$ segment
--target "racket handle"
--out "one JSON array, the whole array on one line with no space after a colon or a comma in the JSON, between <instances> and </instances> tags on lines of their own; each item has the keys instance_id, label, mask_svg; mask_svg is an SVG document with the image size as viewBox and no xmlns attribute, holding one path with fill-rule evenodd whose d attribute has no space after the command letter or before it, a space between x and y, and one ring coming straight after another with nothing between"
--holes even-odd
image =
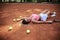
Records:
<instances>
[{"instance_id":1,"label":"racket handle","mask_svg":"<svg viewBox=\"0 0 60 40\"><path fill-rule=\"evenodd\" d=\"M54 22L60 22L60 20L56 19L55 18Z\"/></svg>"}]
</instances>

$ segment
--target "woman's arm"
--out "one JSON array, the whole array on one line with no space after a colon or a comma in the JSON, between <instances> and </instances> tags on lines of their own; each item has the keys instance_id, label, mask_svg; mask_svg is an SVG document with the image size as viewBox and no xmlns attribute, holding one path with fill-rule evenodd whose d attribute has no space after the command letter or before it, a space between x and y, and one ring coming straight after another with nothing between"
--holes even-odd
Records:
<instances>
[{"instance_id":1,"label":"woman's arm","mask_svg":"<svg viewBox=\"0 0 60 40\"><path fill-rule=\"evenodd\" d=\"M23 17L21 18L17 18L17 22L18 22L28 17Z\"/></svg>"},{"instance_id":2,"label":"woman's arm","mask_svg":"<svg viewBox=\"0 0 60 40\"><path fill-rule=\"evenodd\" d=\"M32 20L32 24L33 23L37 24L35 23L39 24L43 24L46 23L50 24L54 22L52 21L40 21Z\"/></svg>"}]
</instances>

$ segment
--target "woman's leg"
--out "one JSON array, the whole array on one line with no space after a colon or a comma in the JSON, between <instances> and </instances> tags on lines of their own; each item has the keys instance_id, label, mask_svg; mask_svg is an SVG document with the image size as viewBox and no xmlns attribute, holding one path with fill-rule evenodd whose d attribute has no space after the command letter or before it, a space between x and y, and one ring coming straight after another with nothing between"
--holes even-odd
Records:
<instances>
[{"instance_id":1,"label":"woman's leg","mask_svg":"<svg viewBox=\"0 0 60 40\"><path fill-rule=\"evenodd\" d=\"M44 13L48 11L46 8L45 10L40 13Z\"/></svg>"},{"instance_id":2,"label":"woman's leg","mask_svg":"<svg viewBox=\"0 0 60 40\"><path fill-rule=\"evenodd\" d=\"M50 13L50 11L49 11L45 14L49 15Z\"/></svg>"}]
</instances>

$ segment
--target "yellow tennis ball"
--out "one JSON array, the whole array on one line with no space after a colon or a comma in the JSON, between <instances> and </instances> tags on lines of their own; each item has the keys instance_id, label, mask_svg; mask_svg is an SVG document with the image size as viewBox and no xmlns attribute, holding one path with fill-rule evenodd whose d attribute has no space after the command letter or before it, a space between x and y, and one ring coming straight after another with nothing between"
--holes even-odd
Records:
<instances>
[{"instance_id":1,"label":"yellow tennis ball","mask_svg":"<svg viewBox=\"0 0 60 40\"><path fill-rule=\"evenodd\" d=\"M14 28L11 26L9 26L9 30L7 31L10 31Z\"/></svg>"},{"instance_id":2,"label":"yellow tennis ball","mask_svg":"<svg viewBox=\"0 0 60 40\"><path fill-rule=\"evenodd\" d=\"M10 25L9 29L13 29L12 25L11 27Z\"/></svg>"},{"instance_id":3,"label":"yellow tennis ball","mask_svg":"<svg viewBox=\"0 0 60 40\"><path fill-rule=\"evenodd\" d=\"M13 19L14 23L16 20L17 19Z\"/></svg>"},{"instance_id":4,"label":"yellow tennis ball","mask_svg":"<svg viewBox=\"0 0 60 40\"><path fill-rule=\"evenodd\" d=\"M9 29L12 29L12 27L9 27Z\"/></svg>"},{"instance_id":5,"label":"yellow tennis ball","mask_svg":"<svg viewBox=\"0 0 60 40\"><path fill-rule=\"evenodd\" d=\"M31 32L28 28L26 31L27 35L28 34Z\"/></svg>"}]
</instances>

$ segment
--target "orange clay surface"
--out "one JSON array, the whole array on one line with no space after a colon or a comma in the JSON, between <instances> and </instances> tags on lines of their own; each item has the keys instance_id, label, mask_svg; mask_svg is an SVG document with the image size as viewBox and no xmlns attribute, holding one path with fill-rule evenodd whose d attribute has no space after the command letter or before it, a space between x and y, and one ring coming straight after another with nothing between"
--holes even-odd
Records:
<instances>
[{"instance_id":1,"label":"orange clay surface","mask_svg":"<svg viewBox=\"0 0 60 40\"><path fill-rule=\"evenodd\" d=\"M26 17L24 16L29 16L34 13L38 14L44 10L45 9L49 9L51 12L56 11L57 15L56 14L56 19L60 19L60 4L47 4L33 3L1 3L0 6L0 40L60 40L59 36L60 38L60 23L59 22L55 22L51 24L35 24L31 23L27 25L21 24L20 20L19 22L13 22L14 17L15 18L19 18L21 16ZM30 32L29 34L26 33L27 29L31 31ZM11 30L9 30L10 27ZM52 20L51 18L50 20Z\"/></svg>"}]
</instances>

